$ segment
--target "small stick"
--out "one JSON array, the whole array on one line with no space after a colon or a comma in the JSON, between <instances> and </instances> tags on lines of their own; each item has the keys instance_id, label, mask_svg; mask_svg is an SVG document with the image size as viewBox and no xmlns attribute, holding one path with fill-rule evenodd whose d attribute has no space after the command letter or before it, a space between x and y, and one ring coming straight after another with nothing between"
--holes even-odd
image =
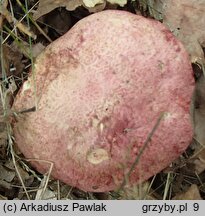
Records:
<instances>
[{"instance_id":1,"label":"small stick","mask_svg":"<svg viewBox=\"0 0 205 216\"><path fill-rule=\"evenodd\" d=\"M34 106L31 108L25 109L21 111L16 112L17 114L21 114L31 112L35 112L36 111L36 107Z\"/></svg>"}]
</instances>

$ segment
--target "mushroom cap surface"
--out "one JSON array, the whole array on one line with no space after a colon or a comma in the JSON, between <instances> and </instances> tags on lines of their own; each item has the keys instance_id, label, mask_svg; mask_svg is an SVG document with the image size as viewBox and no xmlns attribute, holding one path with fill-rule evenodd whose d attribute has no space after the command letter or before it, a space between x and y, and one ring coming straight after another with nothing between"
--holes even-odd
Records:
<instances>
[{"instance_id":1,"label":"mushroom cap surface","mask_svg":"<svg viewBox=\"0 0 205 216\"><path fill-rule=\"evenodd\" d=\"M128 184L140 183L164 169L186 149L192 138L192 129L189 110L194 84L193 74L188 55L183 46L164 25L157 21L123 11L106 10L89 16L81 20L76 24L64 35L49 45L37 58L28 79L23 85L16 97L13 106L13 110L20 111L36 106L37 111L20 114L13 126L15 141L20 150L26 158L32 158L31 163L39 172L44 173L48 172L50 165L47 161L53 162L52 176L70 185L86 191L104 192L117 189L129 171L145 141L162 113L166 113L140 158L139 162L129 177Z\"/></svg>"}]
</instances>

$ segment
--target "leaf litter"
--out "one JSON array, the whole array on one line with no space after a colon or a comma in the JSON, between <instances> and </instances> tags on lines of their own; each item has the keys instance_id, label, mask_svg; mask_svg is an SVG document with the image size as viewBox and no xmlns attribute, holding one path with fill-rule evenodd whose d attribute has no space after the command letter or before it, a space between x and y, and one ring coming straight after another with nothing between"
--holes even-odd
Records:
<instances>
[{"instance_id":1,"label":"leaf litter","mask_svg":"<svg viewBox=\"0 0 205 216\"><path fill-rule=\"evenodd\" d=\"M43 50L50 40L45 39L45 34L51 38L55 39L66 32L69 29L80 19L91 13L111 8L126 10L140 14L163 21L178 38L182 41L189 53L192 62L200 65L201 73L203 73L204 55L203 50L205 46L205 30L204 26L205 20L205 0L178 0L174 1L168 0L129 1L125 0L111 0L107 1L103 0L40 0L38 6L30 12L44 33L33 25L27 27L25 22L17 25L18 37L22 39L23 50L19 46L11 36L4 43L1 49L2 56L1 61L1 86L4 90L1 95L9 101L6 102L8 109L15 95L16 89L19 88L19 80L25 79L29 69L30 61L28 53L32 52L34 58ZM31 199L113 199L113 193L86 193L70 186L54 180L38 173L29 166L18 150L14 148L15 154L15 165L12 160L8 144L7 124L5 117L5 106L1 105L0 114L0 199L27 199L27 193ZM124 190L121 195L120 199L163 199L166 188L166 199L204 199L205 195L205 166L204 143L196 144L192 144L185 153L168 168L158 174L153 178L143 184ZM19 5L13 5L15 17L12 18L11 5L7 5L8 1L4 1L4 11L0 10L0 29L4 26L13 25L13 18L19 21L18 13L15 13L15 9L19 9ZM15 168L16 166L26 189L26 193L19 179ZM27 36L34 37L31 45ZM37 1L31 1L30 7L31 9ZM7 78L12 78L9 83ZM12 83L15 77L15 85ZM203 124L203 118L201 118L201 124ZM8 35L3 34L3 38ZM52 35L54 30L56 34Z\"/></svg>"}]
</instances>

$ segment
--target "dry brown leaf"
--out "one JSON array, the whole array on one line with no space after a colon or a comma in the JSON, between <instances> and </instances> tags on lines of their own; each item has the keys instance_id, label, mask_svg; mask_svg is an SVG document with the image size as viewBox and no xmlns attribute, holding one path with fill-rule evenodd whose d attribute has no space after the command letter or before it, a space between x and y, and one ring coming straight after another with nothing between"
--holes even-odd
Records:
<instances>
[{"instance_id":1,"label":"dry brown leaf","mask_svg":"<svg viewBox=\"0 0 205 216\"><path fill-rule=\"evenodd\" d=\"M0 178L1 180L5 180L7 182L11 182L14 178L16 175L15 171L4 166L0 164Z\"/></svg>"},{"instance_id":2,"label":"dry brown leaf","mask_svg":"<svg viewBox=\"0 0 205 216\"><path fill-rule=\"evenodd\" d=\"M4 160L7 156L7 137L6 124L4 122L0 122L0 160Z\"/></svg>"},{"instance_id":3,"label":"dry brown leaf","mask_svg":"<svg viewBox=\"0 0 205 216\"><path fill-rule=\"evenodd\" d=\"M193 163L195 166L195 170L197 174L198 174L202 173L205 169L205 148L202 149L196 153L192 159Z\"/></svg>"},{"instance_id":4,"label":"dry brown leaf","mask_svg":"<svg viewBox=\"0 0 205 216\"><path fill-rule=\"evenodd\" d=\"M175 200L202 200L201 196L200 195L199 190L197 185L194 184L190 186L186 192L179 194L178 194L172 199Z\"/></svg>"},{"instance_id":5,"label":"dry brown leaf","mask_svg":"<svg viewBox=\"0 0 205 216\"><path fill-rule=\"evenodd\" d=\"M3 76L8 76L13 75L11 74L17 75L21 73L24 67L21 60L23 56L19 51L19 50L14 47L11 47L7 45L3 45L2 54L0 49L0 54L1 54L3 58L1 59L0 66L0 78L5 77ZM4 69L4 71L1 71L2 67ZM1 63L3 63L3 64L1 67Z\"/></svg>"},{"instance_id":6,"label":"dry brown leaf","mask_svg":"<svg viewBox=\"0 0 205 216\"><path fill-rule=\"evenodd\" d=\"M86 8L91 12L97 12L104 9L106 2L108 2L112 4L116 4L122 7L126 4L127 4L127 0L39 0L39 5L37 10L34 14L34 18L35 20L46 14L50 12L56 8L61 7L66 7L67 10L72 11L76 9L76 8L80 6L84 6Z\"/></svg>"},{"instance_id":7,"label":"dry brown leaf","mask_svg":"<svg viewBox=\"0 0 205 216\"><path fill-rule=\"evenodd\" d=\"M46 188L46 189L42 197L42 200L57 200L56 193L55 192L50 190L51 189Z\"/></svg>"},{"instance_id":8,"label":"dry brown leaf","mask_svg":"<svg viewBox=\"0 0 205 216\"><path fill-rule=\"evenodd\" d=\"M192 121L193 121L194 129L194 137L195 139L200 145L205 147L205 77L202 75L197 79L193 96L193 103L191 107Z\"/></svg>"},{"instance_id":9,"label":"dry brown leaf","mask_svg":"<svg viewBox=\"0 0 205 216\"><path fill-rule=\"evenodd\" d=\"M127 0L108 0L106 1L112 4L116 4L122 7L126 5L127 4Z\"/></svg>"},{"instance_id":10,"label":"dry brown leaf","mask_svg":"<svg viewBox=\"0 0 205 216\"><path fill-rule=\"evenodd\" d=\"M189 53L191 57L191 61L201 63L199 64L205 63L203 50L202 47L205 47L205 0L174 0L176 1L170 0L163 0L163 8L162 12L163 14L163 21L176 36L182 41Z\"/></svg>"},{"instance_id":11,"label":"dry brown leaf","mask_svg":"<svg viewBox=\"0 0 205 216\"><path fill-rule=\"evenodd\" d=\"M136 11L137 14L142 14L141 11L142 10L144 12L148 11L149 15L157 20L162 20L162 12L163 0L138 0L139 8L140 6L140 12L137 8Z\"/></svg>"},{"instance_id":12,"label":"dry brown leaf","mask_svg":"<svg viewBox=\"0 0 205 216\"><path fill-rule=\"evenodd\" d=\"M85 6L89 8L95 7L97 4L101 4L105 1L103 0L82 0Z\"/></svg>"},{"instance_id":13,"label":"dry brown leaf","mask_svg":"<svg viewBox=\"0 0 205 216\"><path fill-rule=\"evenodd\" d=\"M195 87L193 94L191 106L191 114L194 131L194 141L192 144L192 149L193 149L195 153L194 154L190 159L188 163L191 165L193 173L201 174L205 169L205 77L203 74L203 66L202 68L199 64L195 64L193 65L194 73L196 78Z\"/></svg>"},{"instance_id":14,"label":"dry brown leaf","mask_svg":"<svg viewBox=\"0 0 205 216\"><path fill-rule=\"evenodd\" d=\"M86 7L86 6L85 4L84 7L87 8L90 13L94 13L99 12L103 10L104 10L104 9L106 6L106 1L104 1L100 4L98 4L93 7Z\"/></svg>"},{"instance_id":15,"label":"dry brown leaf","mask_svg":"<svg viewBox=\"0 0 205 216\"><path fill-rule=\"evenodd\" d=\"M24 181L28 179L29 177L28 171L27 173L20 165L16 164L18 171L21 176L21 177L23 180ZM15 177L17 173L16 172L16 171L13 161L7 161L4 165L5 168L11 172L14 172L15 173Z\"/></svg>"},{"instance_id":16,"label":"dry brown leaf","mask_svg":"<svg viewBox=\"0 0 205 216\"><path fill-rule=\"evenodd\" d=\"M0 179L0 185L1 191L2 189L5 190L10 190L11 188L11 184L5 181Z\"/></svg>"},{"instance_id":17,"label":"dry brown leaf","mask_svg":"<svg viewBox=\"0 0 205 216\"><path fill-rule=\"evenodd\" d=\"M50 12L56 8L61 7L66 7L66 9L70 11L75 10L75 9L83 4L82 0L39 0L39 5L37 10L34 14L34 16L33 16L35 20L44 15Z\"/></svg>"},{"instance_id":18,"label":"dry brown leaf","mask_svg":"<svg viewBox=\"0 0 205 216\"><path fill-rule=\"evenodd\" d=\"M2 29L3 25L3 21L5 17L1 14L2 7L3 8L7 8L8 2L8 0L4 0L3 3L1 0L0 4L0 8L1 6L0 11L0 29Z\"/></svg>"}]
</instances>

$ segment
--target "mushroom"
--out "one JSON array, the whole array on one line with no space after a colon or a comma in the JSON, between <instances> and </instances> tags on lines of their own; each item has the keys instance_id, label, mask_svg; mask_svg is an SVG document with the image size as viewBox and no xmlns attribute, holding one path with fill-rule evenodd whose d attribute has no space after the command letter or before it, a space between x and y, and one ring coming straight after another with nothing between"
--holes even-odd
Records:
<instances>
[{"instance_id":1,"label":"mushroom","mask_svg":"<svg viewBox=\"0 0 205 216\"><path fill-rule=\"evenodd\" d=\"M20 114L13 126L15 142L25 157L30 159L32 166L41 173L47 173L51 163L53 163L52 176L70 185L86 191L103 192L117 189L126 178L126 185L137 184L146 180L166 167L184 151L190 143L193 135L189 112L191 98L194 86L193 74L188 55L183 46L164 25L157 21L123 11L107 10L89 16L81 20L76 24L65 34L49 45L37 58L27 81L25 81L14 102L13 109L19 112L35 106L37 111ZM139 154L148 136L156 124L157 120L162 113L166 113L147 146L142 153L137 164L129 176L128 173Z\"/></svg>"}]
</instances>

